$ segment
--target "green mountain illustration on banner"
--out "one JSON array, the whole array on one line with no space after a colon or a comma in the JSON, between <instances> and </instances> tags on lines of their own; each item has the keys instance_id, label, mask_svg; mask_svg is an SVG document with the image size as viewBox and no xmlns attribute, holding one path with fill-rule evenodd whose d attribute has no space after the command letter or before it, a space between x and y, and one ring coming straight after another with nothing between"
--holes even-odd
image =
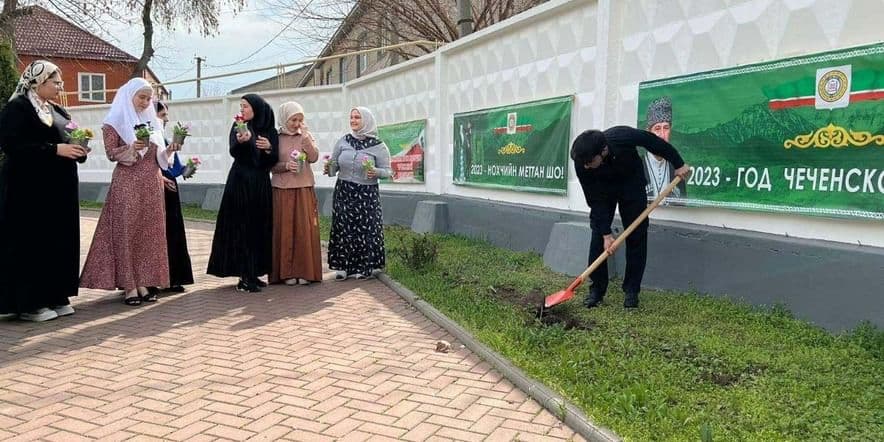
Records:
<instances>
[{"instance_id":1,"label":"green mountain illustration on banner","mask_svg":"<svg viewBox=\"0 0 884 442\"><path fill-rule=\"evenodd\" d=\"M694 206L796 213L814 215L884 219L884 42L872 45L642 83L639 87L638 127L645 128L646 109L655 100L666 96L672 104L670 141L694 169L684 196L669 202Z\"/></svg>"}]
</instances>

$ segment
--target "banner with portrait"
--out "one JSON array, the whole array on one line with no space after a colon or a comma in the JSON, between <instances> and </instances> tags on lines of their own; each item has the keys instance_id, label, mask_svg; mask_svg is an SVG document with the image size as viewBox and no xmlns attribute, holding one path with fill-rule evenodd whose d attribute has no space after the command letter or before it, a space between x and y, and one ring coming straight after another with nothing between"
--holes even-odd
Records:
<instances>
[{"instance_id":1,"label":"banner with portrait","mask_svg":"<svg viewBox=\"0 0 884 442\"><path fill-rule=\"evenodd\" d=\"M860 218L884 219L884 43L641 83L639 87L638 127L647 129L670 141L693 168L693 176L669 201L673 204ZM673 177L671 165L649 154L644 157L650 199Z\"/></svg>"}]
</instances>

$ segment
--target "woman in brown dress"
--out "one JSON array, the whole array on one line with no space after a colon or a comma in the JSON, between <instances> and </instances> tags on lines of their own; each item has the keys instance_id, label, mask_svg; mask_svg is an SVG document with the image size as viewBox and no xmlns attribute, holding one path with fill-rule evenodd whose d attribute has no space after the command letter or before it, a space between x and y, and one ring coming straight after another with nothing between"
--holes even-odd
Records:
<instances>
[{"instance_id":1,"label":"woman in brown dress","mask_svg":"<svg viewBox=\"0 0 884 442\"><path fill-rule=\"evenodd\" d=\"M279 130L279 160L272 170L273 218L273 257L270 283L277 283L283 281L288 285L300 284L305 285L322 280L322 274L317 203L314 187L315 181L310 165L318 160L319 153L313 137L304 121L304 110L298 102L287 102L280 106L278 115L281 126Z\"/></svg>"},{"instance_id":2,"label":"woman in brown dress","mask_svg":"<svg viewBox=\"0 0 884 442\"><path fill-rule=\"evenodd\" d=\"M116 163L106 201L99 220L80 280L80 287L110 290L121 289L125 291L124 302L128 305L140 305L142 301L156 302L156 295L148 292L147 288L152 286L164 288L169 286L169 272L165 226L165 207L161 171L168 168L170 155L175 148L166 148L162 132L162 124L157 118L152 100L153 88L144 78L133 78L118 91L102 128L106 153L109 160ZM148 123L150 135L147 141L137 139L134 126Z\"/></svg>"}]
</instances>

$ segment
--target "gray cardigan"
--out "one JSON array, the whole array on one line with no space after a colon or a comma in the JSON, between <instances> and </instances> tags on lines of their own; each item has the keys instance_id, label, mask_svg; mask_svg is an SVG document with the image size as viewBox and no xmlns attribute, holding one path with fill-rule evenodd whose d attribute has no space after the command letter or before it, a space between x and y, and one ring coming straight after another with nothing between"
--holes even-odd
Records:
<instances>
[{"instance_id":1,"label":"gray cardigan","mask_svg":"<svg viewBox=\"0 0 884 442\"><path fill-rule=\"evenodd\" d=\"M363 185L378 185L378 178L368 179L362 165L362 159L368 158L374 161L374 168L378 176L387 178L392 175L389 150L383 142L365 149L357 151L342 137L336 144L330 158L329 171L329 176L337 175L339 179Z\"/></svg>"}]
</instances>

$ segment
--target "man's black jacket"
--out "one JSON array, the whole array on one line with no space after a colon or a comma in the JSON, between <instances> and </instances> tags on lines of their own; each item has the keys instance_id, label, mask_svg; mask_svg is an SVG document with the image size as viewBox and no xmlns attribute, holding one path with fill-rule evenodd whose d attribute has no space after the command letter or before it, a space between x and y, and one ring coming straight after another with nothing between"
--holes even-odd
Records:
<instances>
[{"instance_id":1,"label":"man's black jacket","mask_svg":"<svg viewBox=\"0 0 884 442\"><path fill-rule=\"evenodd\" d=\"M611 224L616 203L622 200L646 200L646 188L647 182L642 161L638 154L637 146L641 146L650 152L668 160L676 170L683 166L684 162L674 147L653 133L626 126L616 126L602 132L606 139L609 152L597 169L586 169L582 163L574 163L576 173L583 190L587 204L591 208L590 219L592 230L604 235L611 234Z\"/></svg>"}]
</instances>

